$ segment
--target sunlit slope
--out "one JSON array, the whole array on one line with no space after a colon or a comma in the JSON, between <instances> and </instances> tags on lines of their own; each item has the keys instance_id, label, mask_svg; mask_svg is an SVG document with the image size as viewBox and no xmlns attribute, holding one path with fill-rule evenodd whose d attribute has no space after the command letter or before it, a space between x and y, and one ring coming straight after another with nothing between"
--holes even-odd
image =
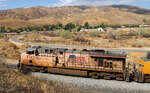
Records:
<instances>
[{"instance_id":1,"label":"sunlit slope","mask_svg":"<svg viewBox=\"0 0 150 93\"><path fill-rule=\"evenodd\" d=\"M12 27L26 26L29 25L35 25L54 24L61 23L65 24L71 22L77 24L85 24L83 23L88 22L92 25L97 25L102 23L111 24L139 24L143 23L143 19L147 19L147 23L150 19L150 10L137 7L130 6L124 5L117 6L113 5L114 6L107 6L95 7L83 6L57 7L43 7L39 6L30 8L21 8L6 10L1 10L0 13L0 25L4 25ZM13 25L12 23L13 21Z\"/></svg>"}]
</instances>

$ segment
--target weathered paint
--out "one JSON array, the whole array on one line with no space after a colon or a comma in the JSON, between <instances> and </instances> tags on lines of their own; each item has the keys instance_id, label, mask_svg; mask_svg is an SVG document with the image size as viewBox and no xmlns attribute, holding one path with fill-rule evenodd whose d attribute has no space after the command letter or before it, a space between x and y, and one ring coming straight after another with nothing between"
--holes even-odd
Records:
<instances>
[{"instance_id":1,"label":"weathered paint","mask_svg":"<svg viewBox=\"0 0 150 93\"><path fill-rule=\"evenodd\" d=\"M123 64L125 57L119 56L121 57L115 56L98 55L92 55L87 53L71 52L65 52L61 53L58 51L57 53L45 54L47 53L42 53L37 56L34 55L36 54L29 54L23 53L21 56L21 60L22 64L37 66L44 67L51 67L66 68L81 69L88 70L93 69L91 70L102 71L108 71L123 72ZM99 59L103 59L103 66L99 66ZM98 58L98 60L93 58L96 57ZM69 58L72 56L74 58ZM58 58L58 60L56 59ZM110 65L111 63L111 67ZM121 59L118 59L119 58ZM56 61L57 60L57 63Z\"/></svg>"}]
</instances>

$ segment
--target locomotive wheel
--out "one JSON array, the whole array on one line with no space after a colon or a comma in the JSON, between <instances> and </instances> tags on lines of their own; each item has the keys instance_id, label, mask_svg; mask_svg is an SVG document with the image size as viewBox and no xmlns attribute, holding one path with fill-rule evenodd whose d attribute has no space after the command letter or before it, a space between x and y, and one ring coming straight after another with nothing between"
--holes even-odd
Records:
<instances>
[{"instance_id":1,"label":"locomotive wheel","mask_svg":"<svg viewBox=\"0 0 150 93\"><path fill-rule=\"evenodd\" d=\"M134 81L137 82L139 81L139 76L137 71L135 71Z\"/></svg>"},{"instance_id":2,"label":"locomotive wheel","mask_svg":"<svg viewBox=\"0 0 150 93\"><path fill-rule=\"evenodd\" d=\"M116 80L118 81L122 81L125 80L121 77L116 77Z\"/></svg>"},{"instance_id":3,"label":"locomotive wheel","mask_svg":"<svg viewBox=\"0 0 150 93\"><path fill-rule=\"evenodd\" d=\"M104 79L107 80L111 80L112 78L112 77L108 75L104 75Z\"/></svg>"},{"instance_id":4,"label":"locomotive wheel","mask_svg":"<svg viewBox=\"0 0 150 93\"><path fill-rule=\"evenodd\" d=\"M90 75L90 77L94 79L98 79L99 77L96 72L91 72Z\"/></svg>"},{"instance_id":5,"label":"locomotive wheel","mask_svg":"<svg viewBox=\"0 0 150 93\"><path fill-rule=\"evenodd\" d=\"M144 83L145 79L144 78L145 76L140 70L139 74L139 78L138 82L140 83Z\"/></svg>"},{"instance_id":6,"label":"locomotive wheel","mask_svg":"<svg viewBox=\"0 0 150 93\"><path fill-rule=\"evenodd\" d=\"M40 71L41 73L45 73L47 71L46 68L41 68Z\"/></svg>"},{"instance_id":7,"label":"locomotive wheel","mask_svg":"<svg viewBox=\"0 0 150 93\"><path fill-rule=\"evenodd\" d=\"M130 74L127 74L125 80L127 82L131 82Z\"/></svg>"},{"instance_id":8,"label":"locomotive wheel","mask_svg":"<svg viewBox=\"0 0 150 93\"><path fill-rule=\"evenodd\" d=\"M29 70L27 69L20 69L19 71L24 74L28 74L29 72Z\"/></svg>"},{"instance_id":9,"label":"locomotive wheel","mask_svg":"<svg viewBox=\"0 0 150 93\"><path fill-rule=\"evenodd\" d=\"M30 70L22 66L21 67L20 66L18 70L22 73L25 74L28 74Z\"/></svg>"},{"instance_id":10,"label":"locomotive wheel","mask_svg":"<svg viewBox=\"0 0 150 93\"><path fill-rule=\"evenodd\" d=\"M131 75L127 70L124 75L124 80L127 82L131 82Z\"/></svg>"}]
</instances>

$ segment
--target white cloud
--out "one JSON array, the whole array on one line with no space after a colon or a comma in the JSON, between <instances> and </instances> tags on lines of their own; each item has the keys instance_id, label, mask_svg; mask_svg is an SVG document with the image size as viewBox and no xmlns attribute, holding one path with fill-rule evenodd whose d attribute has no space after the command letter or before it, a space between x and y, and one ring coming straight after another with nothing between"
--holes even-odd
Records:
<instances>
[{"instance_id":1,"label":"white cloud","mask_svg":"<svg viewBox=\"0 0 150 93\"><path fill-rule=\"evenodd\" d=\"M94 6L101 5L105 5L120 4L131 4L136 2L140 2L147 1L149 0L60 0L58 1L60 2L55 5L60 6L75 5L90 5Z\"/></svg>"}]
</instances>

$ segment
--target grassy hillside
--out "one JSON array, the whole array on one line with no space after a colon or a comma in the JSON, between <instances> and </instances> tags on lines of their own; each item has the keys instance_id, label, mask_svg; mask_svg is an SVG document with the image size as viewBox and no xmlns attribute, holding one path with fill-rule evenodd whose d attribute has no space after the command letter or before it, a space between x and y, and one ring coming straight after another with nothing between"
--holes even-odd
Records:
<instances>
[{"instance_id":1,"label":"grassy hillside","mask_svg":"<svg viewBox=\"0 0 150 93\"><path fill-rule=\"evenodd\" d=\"M0 25L8 26L14 28L22 26L26 26L31 25L29 26L35 25L54 24L60 23L65 24L72 22L72 23L79 24L84 24L85 22L89 22L91 26L92 25L97 25L102 23L109 24L139 24L143 23L143 19L146 19L148 22L150 19L150 10L137 7L133 6L123 5L113 5L111 6L102 6L98 7L86 6L77 6L59 7L42 7L40 6L28 8L21 8L6 10L1 10L0 13Z\"/></svg>"}]
</instances>

